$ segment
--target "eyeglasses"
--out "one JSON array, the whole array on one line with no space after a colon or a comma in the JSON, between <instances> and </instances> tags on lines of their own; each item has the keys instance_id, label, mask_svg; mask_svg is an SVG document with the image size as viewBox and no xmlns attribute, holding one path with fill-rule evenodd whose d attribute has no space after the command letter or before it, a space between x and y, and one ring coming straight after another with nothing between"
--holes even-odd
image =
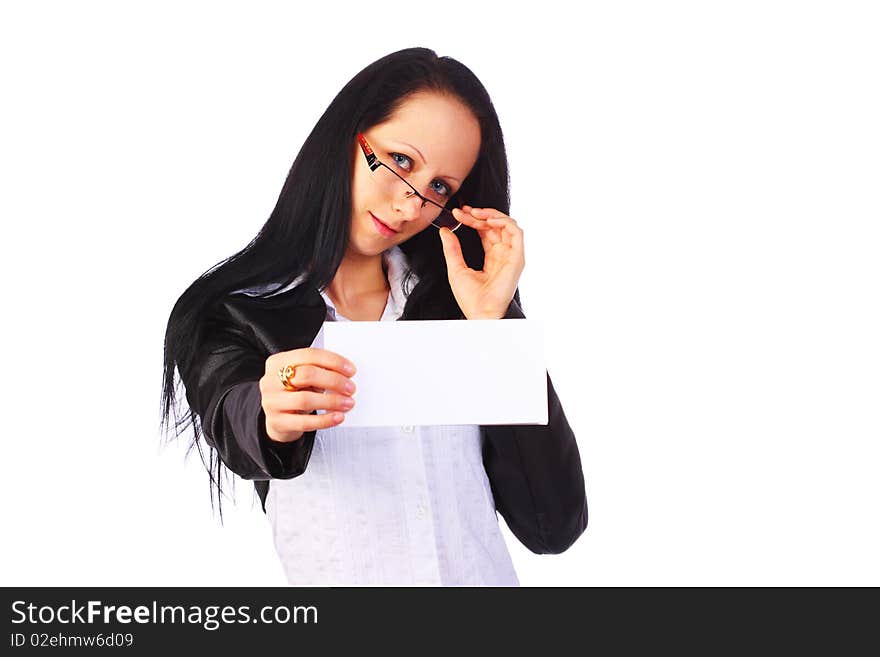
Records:
<instances>
[{"instance_id":1,"label":"eyeglasses","mask_svg":"<svg viewBox=\"0 0 880 657\"><path fill-rule=\"evenodd\" d=\"M439 229L445 227L454 232L462 225L445 206L449 199L429 185L428 189L424 193L420 193L405 179L390 167L378 159L363 134L359 133L357 137L367 163L377 182L391 191L401 180L409 190L406 194L407 199L416 196L422 200L421 210L424 216L430 216L432 225Z\"/></svg>"}]
</instances>

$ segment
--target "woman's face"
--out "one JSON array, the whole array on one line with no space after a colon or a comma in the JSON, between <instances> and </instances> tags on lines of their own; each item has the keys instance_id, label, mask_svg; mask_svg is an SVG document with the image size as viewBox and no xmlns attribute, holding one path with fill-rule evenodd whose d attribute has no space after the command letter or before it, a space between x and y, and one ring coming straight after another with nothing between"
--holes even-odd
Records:
<instances>
[{"instance_id":1,"label":"woman's face","mask_svg":"<svg viewBox=\"0 0 880 657\"><path fill-rule=\"evenodd\" d=\"M451 196L456 193L476 162L480 146L480 130L478 121L469 109L456 99L434 93L418 93L406 100L388 121L366 130L364 135L380 161L392 169L421 191L432 187ZM349 253L368 256L376 255L426 229L432 221L429 206L422 210L422 200L413 195L407 198L408 188L399 179L394 185L382 184L381 171L371 172L359 145L355 139L353 147L354 161L352 187L352 220L349 247ZM376 224L375 218L394 230L394 234L386 235Z\"/></svg>"}]
</instances>

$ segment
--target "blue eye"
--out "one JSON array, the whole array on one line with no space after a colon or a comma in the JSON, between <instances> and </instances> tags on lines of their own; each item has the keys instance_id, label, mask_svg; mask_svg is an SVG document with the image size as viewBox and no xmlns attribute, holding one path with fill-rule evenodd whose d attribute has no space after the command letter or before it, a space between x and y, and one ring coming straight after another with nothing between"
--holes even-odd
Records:
<instances>
[{"instance_id":1,"label":"blue eye","mask_svg":"<svg viewBox=\"0 0 880 657\"><path fill-rule=\"evenodd\" d=\"M436 185L440 188L435 188L436 192L444 196L449 196L451 191L447 185L441 181L438 180L431 184Z\"/></svg>"},{"instance_id":2,"label":"blue eye","mask_svg":"<svg viewBox=\"0 0 880 657\"><path fill-rule=\"evenodd\" d=\"M399 166L406 171L410 171L412 160L408 156L398 153L390 153L390 155ZM397 159L400 158L409 163L408 167L401 166L401 161Z\"/></svg>"}]
</instances>

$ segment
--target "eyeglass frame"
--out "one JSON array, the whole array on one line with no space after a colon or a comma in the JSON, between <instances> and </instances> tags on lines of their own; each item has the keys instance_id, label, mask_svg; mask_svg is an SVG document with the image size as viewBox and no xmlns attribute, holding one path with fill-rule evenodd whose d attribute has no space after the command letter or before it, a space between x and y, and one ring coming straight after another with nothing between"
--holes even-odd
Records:
<instances>
[{"instance_id":1,"label":"eyeglass frame","mask_svg":"<svg viewBox=\"0 0 880 657\"><path fill-rule=\"evenodd\" d=\"M457 220L449 209L431 200L426 198L421 194L405 179L378 158L362 133L358 133L357 138L360 146L371 172L375 171L379 166L383 166L387 169L410 189L412 193L407 193L406 197L411 198L413 194L423 201L421 208L424 208L426 203L430 203L434 206L439 208L441 212L430 224L439 230L442 226L436 226L434 223L444 212L449 215L456 224L455 228L448 229L454 232L463 224Z\"/></svg>"}]
</instances>

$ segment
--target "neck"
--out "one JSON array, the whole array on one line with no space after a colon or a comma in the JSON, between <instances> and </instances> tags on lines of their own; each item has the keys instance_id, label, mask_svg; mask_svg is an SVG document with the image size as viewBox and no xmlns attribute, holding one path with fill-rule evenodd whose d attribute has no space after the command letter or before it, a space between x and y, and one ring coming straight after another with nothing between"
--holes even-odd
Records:
<instances>
[{"instance_id":1,"label":"neck","mask_svg":"<svg viewBox=\"0 0 880 657\"><path fill-rule=\"evenodd\" d=\"M373 256L364 256L347 252L326 291L335 304L338 300L343 305L348 306L355 302L359 299L372 294L387 293L390 289L386 272L381 254Z\"/></svg>"}]
</instances>

